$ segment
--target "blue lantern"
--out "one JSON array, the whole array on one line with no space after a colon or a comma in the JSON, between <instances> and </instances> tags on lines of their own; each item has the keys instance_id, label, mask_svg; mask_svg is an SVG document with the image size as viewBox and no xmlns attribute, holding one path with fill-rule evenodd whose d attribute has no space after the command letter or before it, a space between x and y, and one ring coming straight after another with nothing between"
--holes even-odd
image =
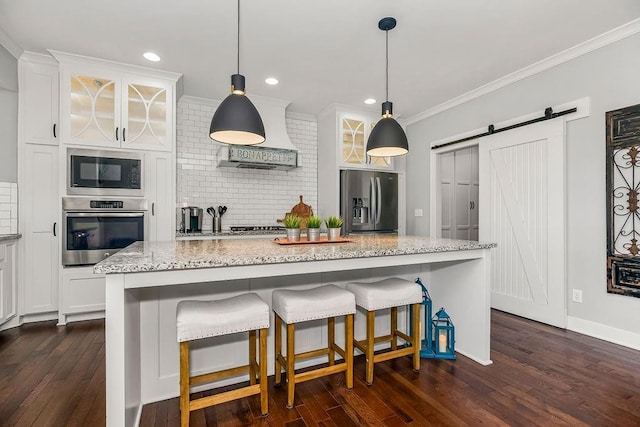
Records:
<instances>
[{"instance_id":1,"label":"blue lantern","mask_svg":"<svg viewBox=\"0 0 640 427\"><path fill-rule=\"evenodd\" d=\"M424 338L421 342L421 349L420 354L421 358L434 358L432 328L432 300L426 288L419 277L414 281L421 286L423 299L421 304L424 308ZM413 330L413 326L411 323L411 331Z\"/></svg>"},{"instance_id":2,"label":"blue lantern","mask_svg":"<svg viewBox=\"0 0 640 427\"><path fill-rule=\"evenodd\" d=\"M455 344L455 339L454 326L449 316L442 307L433 318L432 322L434 334L434 350L435 358L444 359L456 359L454 344Z\"/></svg>"}]
</instances>

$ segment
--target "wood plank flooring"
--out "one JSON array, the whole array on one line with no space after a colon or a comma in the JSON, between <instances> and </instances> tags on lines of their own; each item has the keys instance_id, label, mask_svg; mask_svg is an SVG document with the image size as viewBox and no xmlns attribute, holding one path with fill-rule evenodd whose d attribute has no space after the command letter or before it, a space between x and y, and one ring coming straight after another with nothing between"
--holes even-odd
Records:
<instances>
[{"instance_id":1,"label":"wood plank flooring","mask_svg":"<svg viewBox=\"0 0 640 427\"><path fill-rule=\"evenodd\" d=\"M192 426L375 426L480 425L547 426L551 425L640 426L640 352L496 311L492 315L492 366L484 367L461 356L455 361L422 360L421 373L413 373L408 357L376 365L374 384L370 387L364 384L364 359L356 358L354 390L344 390L342 374L297 385L295 408L286 410L286 389L274 387L270 378L270 414L261 419L259 400L257 396L194 412L191 416ZM105 420L104 321L88 321L57 328L53 322L33 324L0 333L0 426L101 426ZM178 400L176 398L144 406L141 426L179 426Z\"/></svg>"}]
</instances>

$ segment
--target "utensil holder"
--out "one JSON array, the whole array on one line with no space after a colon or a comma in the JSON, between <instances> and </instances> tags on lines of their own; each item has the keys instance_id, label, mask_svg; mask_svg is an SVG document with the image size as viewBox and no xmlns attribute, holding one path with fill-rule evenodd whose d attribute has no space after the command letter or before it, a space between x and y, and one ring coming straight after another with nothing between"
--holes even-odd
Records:
<instances>
[{"instance_id":1,"label":"utensil holder","mask_svg":"<svg viewBox=\"0 0 640 427\"><path fill-rule=\"evenodd\" d=\"M213 232L216 233L220 233L221 231L221 218L220 216L217 216L213 217Z\"/></svg>"}]
</instances>

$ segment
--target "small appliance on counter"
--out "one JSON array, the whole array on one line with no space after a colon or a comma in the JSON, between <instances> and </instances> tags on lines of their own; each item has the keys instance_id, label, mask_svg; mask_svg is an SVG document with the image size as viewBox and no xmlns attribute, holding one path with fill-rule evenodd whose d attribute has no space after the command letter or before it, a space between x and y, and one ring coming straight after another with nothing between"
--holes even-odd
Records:
<instances>
[{"instance_id":1,"label":"small appliance on counter","mask_svg":"<svg viewBox=\"0 0 640 427\"><path fill-rule=\"evenodd\" d=\"M190 206L181 208L181 223L180 232L187 233L191 233L202 232L202 220L203 212L202 208Z\"/></svg>"}]
</instances>

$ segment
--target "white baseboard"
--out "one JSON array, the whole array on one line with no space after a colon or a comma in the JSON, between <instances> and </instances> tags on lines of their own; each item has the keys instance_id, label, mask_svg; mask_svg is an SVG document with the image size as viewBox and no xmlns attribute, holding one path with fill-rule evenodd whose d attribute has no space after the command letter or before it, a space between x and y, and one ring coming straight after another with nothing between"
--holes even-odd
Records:
<instances>
[{"instance_id":1,"label":"white baseboard","mask_svg":"<svg viewBox=\"0 0 640 427\"><path fill-rule=\"evenodd\" d=\"M640 350L640 334L616 328L579 318L568 316L567 329L576 332L616 344L631 348L636 350Z\"/></svg>"}]
</instances>

